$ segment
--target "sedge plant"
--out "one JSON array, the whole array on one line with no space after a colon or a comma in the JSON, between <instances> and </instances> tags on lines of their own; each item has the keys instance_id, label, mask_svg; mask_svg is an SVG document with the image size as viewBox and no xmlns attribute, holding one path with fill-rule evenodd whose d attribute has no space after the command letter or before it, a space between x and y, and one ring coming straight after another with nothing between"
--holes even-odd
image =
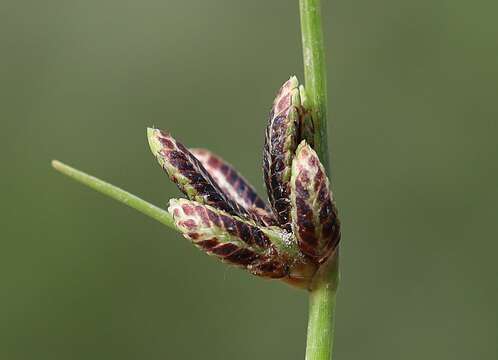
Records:
<instances>
[{"instance_id":1,"label":"sedge plant","mask_svg":"<svg viewBox=\"0 0 498 360\"><path fill-rule=\"evenodd\" d=\"M268 118L263 155L263 170L268 199L268 204L237 171L220 157L205 149L188 148L165 131L149 127L147 134L150 149L161 167L184 194L185 198L171 199L167 210L155 206L113 185L57 161L52 162L53 167L60 172L159 221L166 226L179 232L201 250L228 264L240 267L257 276L279 280L309 293L309 314L306 350L306 360L329 360L332 356L335 302L339 273L338 267L339 243L341 235L339 219L329 180L329 164L327 140L327 101L324 50L319 0L300 0L300 9L305 81L306 89L294 75L283 84L276 94Z\"/></svg>"}]
</instances>

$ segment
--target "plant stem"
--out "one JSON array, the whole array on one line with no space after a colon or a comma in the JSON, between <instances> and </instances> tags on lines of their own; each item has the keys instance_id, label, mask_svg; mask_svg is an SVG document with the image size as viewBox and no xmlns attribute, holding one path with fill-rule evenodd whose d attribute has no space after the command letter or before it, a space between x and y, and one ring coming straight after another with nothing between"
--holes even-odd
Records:
<instances>
[{"instance_id":1,"label":"plant stem","mask_svg":"<svg viewBox=\"0 0 498 360\"><path fill-rule=\"evenodd\" d=\"M320 0L300 0L300 13L302 37L305 81L305 87L310 103L315 131L315 148L330 178L330 171L327 140L327 98L325 61L321 17ZM315 275L311 286L309 300L309 312L306 356L306 360L330 360L332 356L334 332L334 316L336 300L336 295L339 278L339 258L338 251L324 264L320 268Z\"/></svg>"},{"instance_id":2,"label":"plant stem","mask_svg":"<svg viewBox=\"0 0 498 360\"><path fill-rule=\"evenodd\" d=\"M330 172L327 139L327 97L325 60L321 18L320 0L300 0L300 12L303 52L305 83L306 92L309 99L312 112L315 131L315 150L319 156L327 172Z\"/></svg>"},{"instance_id":3,"label":"plant stem","mask_svg":"<svg viewBox=\"0 0 498 360\"><path fill-rule=\"evenodd\" d=\"M93 189L118 201L156 220L172 229L176 229L172 216L166 211L146 201L115 186L97 178L75 169L56 160L55 159L52 163L53 168L65 175Z\"/></svg>"},{"instance_id":4,"label":"plant stem","mask_svg":"<svg viewBox=\"0 0 498 360\"><path fill-rule=\"evenodd\" d=\"M322 266L314 276L309 297L309 315L307 332L307 337L306 360L329 360L332 356L334 333L334 318L337 288L339 277L339 271L338 266L339 262L338 251Z\"/></svg>"}]
</instances>

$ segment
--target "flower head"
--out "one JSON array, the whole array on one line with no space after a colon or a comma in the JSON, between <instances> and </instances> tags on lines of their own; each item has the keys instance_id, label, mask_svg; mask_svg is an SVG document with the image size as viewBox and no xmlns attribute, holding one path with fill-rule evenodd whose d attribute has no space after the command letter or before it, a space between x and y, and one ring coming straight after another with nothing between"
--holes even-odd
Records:
<instances>
[{"instance_id":1,"label":"flower head","mask_svg":"<svg viewBox=\"0 0 498 360\"><path fill-rule=\"evenodd\" d=\"M171 199L168 211L173 217L177 229L200 249L224 261L246 269L254 275L280 279L300 287L307 287L314 272L336 249L340 238L340 226L328 179L318 157L313 149L313 124L304 89L293 75L278 91L270 112L266 132L263 159L264 177L269 200L269 205L258 195L254 189L233 167L218 156L204 149L189 149L173 138L169 133L156 129L147 129L151 151L171 179L188 199Z\"/></svg>"}]
</instances>

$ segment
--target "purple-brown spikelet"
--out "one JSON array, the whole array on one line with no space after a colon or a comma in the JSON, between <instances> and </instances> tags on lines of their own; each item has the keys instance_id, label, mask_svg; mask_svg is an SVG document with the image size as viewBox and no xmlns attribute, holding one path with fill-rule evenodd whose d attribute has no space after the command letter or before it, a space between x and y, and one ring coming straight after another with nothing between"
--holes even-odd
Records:
<instances>
[{"instance_id":1,"label":"purple-brown spikelet","mask_svg":"<svg viewBox=\"0 0 498 360\"><path fill-rule=\"evenodd\" d=\"M231 198L238 204L247 210L252 218L259 224L268 226L277 224L272 212L269 212L265 202L256 192L246 179L245 179L229 164L220 157L205 149L190 149L190 152L197 158L220 188L227 198Z\"/></svg>"},{"instance_id":2,"label":"purple-brown spikelet","mask_svg":"<svg viewBox=\"0 0 498 360\"><path fill-rule=\"evenodd\" d=\"M301 251L315 261L322 264L336 248L340 239L340 226L335 205L329 187L329 181L316 153L306 142L302 141L298 147L292 166L291 193L292 211L291 211L293 231Z\"/></svg>"},{"instance_id":3,"label":"purple-brown spikelet","mask_svg":"<svg viewBox=\"0 0 498 360\"><path fill-rule=\"evenodd\" d=\"M255 275L272 278L282 278L288 276L290 271L289 259L283 254L279 254L277 247L273 244L269 235L252 223L207 205L184 199L171 199L168 211L173 217L177 227L187 239L191 240L198 248L227 262L244 268Z\"/></svg>"},{"instance_id":4,"label":"purple-brown spikelet","mask_svg":"<svg viewBox=\"0 0 498 360\"><path fill-rule=\"evenodd\" d=\"M299 109L301 105L297 77L291 77L280 89L277 94L270 112L266 131L263 161L264 178L271 206L279 222L280 226L290 232L291 231L290 218L290 183L292 160L298 141Z\"/></svg>"},{"instance_id":5,"label":"purple-brown spikelet","mask_svg":"<svg viewBox=\"0 0 498 360\"><path fill-rule=\"evenodd\" d=\"M148 137L151 150L156 157L160 165L166 172L170 178L189 199L205 204L210 205L234 215L250 217L247 211L230 198L226 196L198 159L182 144L174 139L169 133L156 129L148 129Z\"/></svg>"}]
</instances>

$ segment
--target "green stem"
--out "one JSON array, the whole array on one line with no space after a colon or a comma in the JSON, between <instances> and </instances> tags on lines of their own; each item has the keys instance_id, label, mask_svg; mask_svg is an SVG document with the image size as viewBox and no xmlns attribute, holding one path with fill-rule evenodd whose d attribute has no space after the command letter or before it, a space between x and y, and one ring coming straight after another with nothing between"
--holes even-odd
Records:
<instances>
[{"instance_id":1,"label":"green stem","mask_svg":"<svg viewBox=\"0 0 498 360\"><path fill-rule=\"evenodd\" d=\"M321 19L320 0L300 0L300 12L303 52L305 83L306 93L309 99L310 104L313 116L313 121L315 129L315 150L319 156L327 172L330 172L327 139L327 99L326 76L326 69Z\"/></svg>"},{"instance_id":2,"label":"green stem","mask_svg":"<svg viewBox=\"0 0 498 360\"><path fill-rule=\"evenodd\" d=\"M118 201L156 220L172 229L176 229L172 216L168 212L117 187L104 181L80 171L73 168L58 161L54 160L52 163L53 168L65 175L93 189Z\"/></svg>"},{"instance_id":3,"label":"green stem","mask_svg":"<svg viewBox=\"0 0 498 360\"><path fill-rule=\"evenodd\" d=\"M339 262L338 251L331 257L326 264L322 265L314 277L311 288L309 298L309 314L307 334L306 360L328 360L332 358L333 343L334 335L334 320L336 297L339 275L339 271L338 266Z\"/></svg>"},{"instance_id":4,"label":"green stem","mask_svg":"<svg viewBox=\"0 0 498 360\"><path fill-rule=\"evenodd\" d=\"M330 177L330 172L327 139L327 98L325 61L321 17L320 0L300 0L300 13L302 37L305 81L306 91L310 102L315 130L315 149ZM334 316L336 300L336 295L339 278L339 264L338 250L326 264L322 265L315 275L310 291L308 328L306 354L306 360L330 360L332 355L334 332Z\"/></svg>"}]
</instances>

